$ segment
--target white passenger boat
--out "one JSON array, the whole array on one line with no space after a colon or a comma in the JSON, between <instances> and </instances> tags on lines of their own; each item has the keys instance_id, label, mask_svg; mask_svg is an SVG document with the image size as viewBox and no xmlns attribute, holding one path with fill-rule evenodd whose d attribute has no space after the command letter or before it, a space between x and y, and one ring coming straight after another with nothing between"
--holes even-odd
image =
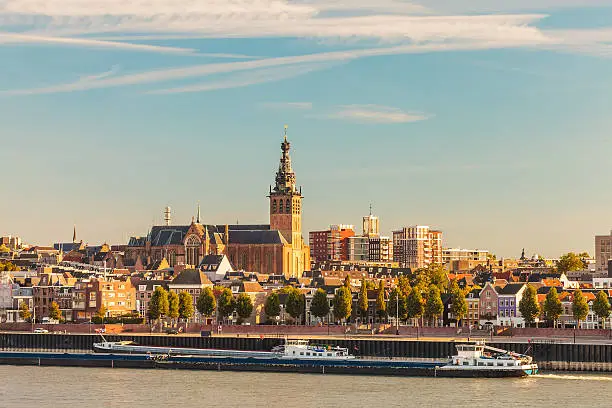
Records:
<instances>
[{"instance_id":1,"label":"white passenger boat","mask_svg":"<svg viewBox=\"0 0 612 408\"><path fill-rule=\"evenodd\" d=\"M456 346L457 354L451 357L449 364L443 366L436 369L443 375L450 374L454 376L479 377L518 377L538 374L538 367L530 356L492 347L486 345L484 341L480 340L479 341L458 343Z\"/></svg>"}]
</instances>

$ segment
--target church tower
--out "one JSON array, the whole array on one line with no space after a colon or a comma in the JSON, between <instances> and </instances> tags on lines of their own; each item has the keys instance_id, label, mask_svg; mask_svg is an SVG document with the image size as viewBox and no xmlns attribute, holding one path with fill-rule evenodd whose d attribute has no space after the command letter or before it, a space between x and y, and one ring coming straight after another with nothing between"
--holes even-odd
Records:
<instances>
[{"instance_id":1,"label":"church tower","mask_svg":"<svg viewBox=\"0 0 612 408\"><path fill-rule=\"evenodd\" d=\"M302 250L304 245L302 234L302 198L301 189L296 189L296 178L292 168L290 154L290 144L287 139L287 126L285 126L284 142L281 145L281 158L275 181L275 186L270 188L269 198L270 200L270 229L275 230L279 230L285 238L292 246L296 250Z\"/></svg>"}]
</instances>

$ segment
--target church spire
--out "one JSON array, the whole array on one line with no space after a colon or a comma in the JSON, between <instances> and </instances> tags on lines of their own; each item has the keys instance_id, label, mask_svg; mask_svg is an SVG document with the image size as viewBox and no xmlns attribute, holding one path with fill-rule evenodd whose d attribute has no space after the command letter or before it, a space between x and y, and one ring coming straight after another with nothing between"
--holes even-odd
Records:
<instances>
[{"instance_id":1,"label":"church spire","mask_svg":"<svg viewBox=\"0 0 612 408\"><path fill-rule=\"evenodd\" d=\"M74 225L73 232L73 241L71 242L76 243L77 241L76 242L77 237L76 230L76 225Z\"/></svg>"},{"instance_id":2,"label":"church spire","mask_svg":"<svg viewBox=\"0 0 612 408\"><path fill-rule=\"evenodd\" d=\"M197 222L199 225L201 218L200 203L199 205L198 203L197 212Z\"/></svg>"},{"instance_id":3,"label":"church spire","mask_svg":"<svg viewBox=\"0 0 612 408\"><path fill-rule=\"evenodd\" d=\"M292 169L290 153L289 155L291 145L287 139L287 126L285 126L284 139L283 143L281 145L281 152L282 152L278 170L276 176L276 183L274 188L274 192L285 193L296 191L295 180L295 174Z\"/></svg>"}]
</instances>

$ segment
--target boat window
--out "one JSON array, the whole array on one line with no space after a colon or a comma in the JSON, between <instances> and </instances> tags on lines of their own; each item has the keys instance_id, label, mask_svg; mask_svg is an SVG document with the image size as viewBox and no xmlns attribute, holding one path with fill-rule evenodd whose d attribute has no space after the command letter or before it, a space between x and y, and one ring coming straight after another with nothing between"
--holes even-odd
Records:
<instances>
[{"instance_id":1,"label":"boat window","mask_svg":"<svg viewBox=\"0 0 612 408\"><path fill-rule=\"evenodd\" d=\"M300 355L303 356L305 354L302 352L300 352Z\"/></svg>"},{"instance_id":2,"label":"boat window","mask_svg":"<svg viewBox=\"0 0 612 408\"><path fill-rule=\"evenodd\" d=\"M483 366L486 365L482 362L478 362L478 366Z\"/></svg>"},{"instance_id":3,"label":"boat window","mask_svg":"<svg viewBox=\"0 0 612 408\"><path fill-rule=\"evenodd\" d=\"M469 362L468 361L464 361L463 364L464 365L469 365Z\"/></svg>"},{"instance_id":4,"label":"boat window","mask_svg":"<svg viewBox=\"0 0 612 408\"><path fill-rule=\"evenodd\" d=\"M330 356L332 356L332 353L327 353L328 358Z\"/></svg>"},{"instance_id":5,"label":"boat window","mask_svg":"<svg viewBox=\"0 0 612 408\"><path fill-rule=\"evenodd\" d=\"M487 362L487 366L492 366L495 364L493 362L489 362L488 364Z\"/></svg>"},{"instance_id":6,"label":"boat window","mask_svg":"<svg viewBox=\"0 0 612 408\"><path fill-rule=\"evenodd\" d=\"M297 354L295 353L297 352L293 351L293 355Z\"/></svg>"},{"instance_id":7,"label":"boat window","mask_svg":"<svg viewBox=\"0 0 612 408\"><path fill-rule=\"evenodd\" d=\"M310 356L310 352L306 352L306 355L309 356Z\"/></svg>"}]
</instances>

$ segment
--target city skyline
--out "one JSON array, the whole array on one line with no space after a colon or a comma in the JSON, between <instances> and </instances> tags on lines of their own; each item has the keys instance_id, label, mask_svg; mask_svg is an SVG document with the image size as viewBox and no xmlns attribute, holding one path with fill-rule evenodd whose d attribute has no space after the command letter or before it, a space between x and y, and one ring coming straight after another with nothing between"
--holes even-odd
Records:
<instances>
[{"instance_id":1,"label":"city skyline","mask_svg":"<svg viewBox=\"0 0 612 408\"><path fill-rule=\"evenodd\" d=\"M130 235L144 235L153 224L162 224L163 208L171 205L175 224L188 224L200 203L204 223L264 223L268 214L267 190L273 182L284 123L288 124L297 183L304 188L304 232L326 229L331 224L358 224L372 203L384 234L408 225L427 225L444 231L444 246L487 249L499 256L518 257L522 248L553 258L567 251L594 251L593 236L610 232L612 192L605 183L612 151L610 112L612 7L605 1L542 0L534 1L466 1L452 6L436 0L410 2L387 0L376 3L308 0L216 1L191 2L152 0L128 6L119 1L87 2L0 0L0 98L3 102L0 158L5 167L6 193L0 204L2 233L22 236L25 242L44 244L70 240L75 223L79 237L90 243L126 243Z\"/></svg>"}]
</instances>

